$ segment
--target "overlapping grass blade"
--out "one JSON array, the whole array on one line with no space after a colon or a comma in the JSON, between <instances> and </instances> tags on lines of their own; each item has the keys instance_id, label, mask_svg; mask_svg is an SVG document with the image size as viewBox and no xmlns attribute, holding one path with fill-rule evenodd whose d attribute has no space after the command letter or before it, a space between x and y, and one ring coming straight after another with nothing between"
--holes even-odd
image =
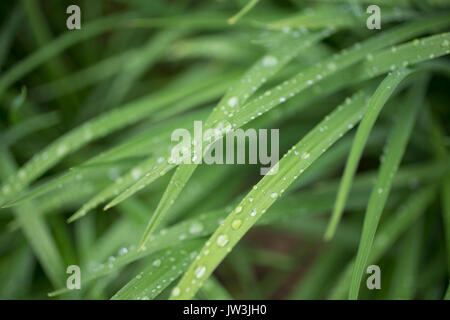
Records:
<instances>
[{"instance_id":1,"label":"overlapping grass blade","mask_svg":"<svg viewBox=\"0 0 450 320\"><path fill-rule=\"evenodd\" d=\"M67 155L77 150L92 141L140 120L161 109L168 104L172 103L190 94L208 87L211 83L206 83L198 79L193 83L189 84L184 87L172 88L160 91L154 95L150 95L133 102L129 103L124 107L113 110L85 123L79 127L71 131L52 143L40 153L35 155L20 171L18 175L10 177L7 183L4 184L2 189L3 193L0 199L0 205L16 196L26 186L37 178Z\"/></svg>"},{"instance_id":2,"label":"overlapping grass blade","mask_svg":"<svg viewBox=\"0 0 450 320\"><path fill-rule=\"evenodd\" d=\"M299 176L305 170L346 132L355 124L366 110L367 94L359 93L338 108L321 122L283 157L278 164L279 172L273 175L266 175L245 197L210 238L202 250L198 259L189 268L178 285L180 295L172 294L172 298L179 299L184 299L192 297L205 280L231 249L250 228ZM193 285L192 280L197 280Z\"/></svg>"},{"instance_id":3,"label":"overlapping grass blade","mask_svg":"<svg viewBox=\"0 0 450 320\"><path fill-rule=\"evenodd\" d=\"M279 48L277 48L263 57L251 67L241 79L239 83L232 86L224 96L206 122L206 128L216 124L218 120L224 115L233 116L233 112L241 105L245 103L255 91L298 54L302 50L317 42L328 34L328 32L320 33L302 36L298 39L294 36L289 35L289 41ZM195 165L181 165L174 174L169 185L148 225L141 242L140 247L144 246L146 241L174 201L178 196L197 166ZM135 193L136 189L146 186L139 183L134 186L126 193L110 204L112 205L123 200ZM229 124L225 124L222 129L229 130Z\"/></svg>"},{"instance_id":4,"label":"overlapping grass blade","mask_svg":"<svg viewBox=\"0 0 450 320\"><path fill-rule=\"evenodd\" d=\"M370 52L422 32L424 28L429 28L430 21L425 21L417 24L415 23L367 41L363 44L354 45L354 48L306 70L290 80L283 83L272 90L268 90L262 95L234 111L225 105L216 109L209 119L213 123L218 123L225 127L238 128L287 100L326 77L330 76L362 59ZM175 183L169 184L168 188L161 201L161 207L154 216L154 223L150 222L140 246L144 244L151 231L157 224L158 217L164 213L179 194L197 166L192 164L188 166L182 164L176 171L172 179ZM441 45L449 35L442 35L434 46L428 46L429 42L436 41L437 36L421 43L421 48L429 47L434 52L432 57L444 54L449 50ZM409 45L406 51L414 55L415 60L411 58L409 64L415 63L431 57L417 56L418 50L412 51ZM372 77L377 74L370 69L366 69L365 77ZM384 72L396 64L392 64L387 67L382 68L375 67L377 72ZM391 51L391 59L385 59L390 62L395 58L399 63L404 56L396 55L393 59ZM443 17L439 23L450 23L448 17ZM227 94L226 98L231 97L227 100L223 98L227 103L233 96ZM386 56L390 54L381 53ZM231 121L228 120L231 114ZM337 87L333 84L332 88Z\"/></svg>"},{"instance_id":5,"label":"overlapping grass blade","mask_svg":"<svg viewBox=\"0 0 450 320\"><path fill-rule=\"evenodd\" d=\"M426 85L420 81L419 84L413 87L410 97L405 104L401 106L400 112L403 116L398 118L389 137L383 157L383 161L381 165L378 178L370 197L364 221L360 243L352 276L352 280L350 286L349 299L356 299L358 295L360 283L368 261L373 241L383 209L389 195L392 184L392 180L401 161L406 148L420 107L424 98ZM386 80L385 85L394 87L400 83L407 73L396 76L396 79L392 79L394 83ZM385 103L380 101L388 98L382 98L383 92L379 92L380 96L371 100L371 107L376 107L375 103ZM376 111L369 109L362 121L360 129L364 123L364 120L374 115ZM355 144L358 140L355 137ZM376 97L377 93L373 96Z\"/></svg>"},{"instance_id":6,"label":"overlapping grass blade","mask_svg":"<svg viewBox=\"0 0 450 320\"><path fill-rule=\"evenodd\" d=\"M411 71L404 69L387 76L385 80L380 85L375 93L372 97L370 103L370 107L358 127L351 151L350 151L343 176L341 181L341 185L338 192L335 205L327 232L325 234L325 239L329 240L332 238L341 218L351 185L354 176L368 138L377 118L385 104L401 82Z\"/></svg>"}]
</instances>

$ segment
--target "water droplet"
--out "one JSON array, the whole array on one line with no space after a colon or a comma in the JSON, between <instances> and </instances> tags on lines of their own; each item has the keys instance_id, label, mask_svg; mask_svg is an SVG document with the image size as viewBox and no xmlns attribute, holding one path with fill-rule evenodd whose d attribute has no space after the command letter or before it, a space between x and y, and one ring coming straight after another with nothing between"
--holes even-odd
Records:
<instances>
[{"instance_id":1,"label":"water droplet","mask_svg":"<svg viewBox=\"0 0 450 320\"><path fill-rule=\"evenodd\" d=\"M255 209L252 209L250 213L250 216L255 216L257 212Z\"/></svg>"},{"instance_id":2,"label":"water droplet","mask_svg":"<svg viewBox=\"0 0 450 320\"><path fill-rule=\"evenodd\" d=\"M206 267L202 266L198 266L200 267L197 267L195 271L195 275L197 278L201 278L205 273L206 271Z\"/></svg>"},{"instance_id":3,"label":"water droplet","mask_svg":"<svg viewBox=\"0 0 450 320\"><path fill-rule=\"evenodd\" d=\"M191 226L190 225L189 232L193 234L201 232L203 229L203 225L199 222L194 222Z\"/></svg>"},{"instance_id":4,"label":"water droplet","mask_svg":"<svg viewBox=\"0 0 450 320\"><path fill-rule=\"evenodd\" d=\"M142 173L142 171L140 169L136 168L134 169L133 169L131 173L134 180L136 180L140 178Z\"/></svg>"},{"instance_id":5,"label":"water droplet","mask_svg":"<svg viewBox=\"0 0 450 320\"><path fill-rule=\"evenodd\" d=\"M227 104L231 107L235 107L238 103L238 98L233 96L234 97L229 98L227 102Z\"/></svg>"},{"instance_id":6,"label":"water droplet","mask_svg":"<svg viewBox=\"0 0 450 320\"><path fill-rule=\"evenodd\" d=\"M161 261L162 260L159 259L155 260L152 264L153 266L158 267L161 265Z\"/></svg>"},{"instance_id":7,"label":"water droplet","mask_svg":"<svg viewBox=\"0 0 450 320\"><path fill-rule=\"evenodd\" d=\"M235 209L235 213L237 214L241 212L242 211L242 207L240 206L239 206Z\"/></svg>"},{"instance_id":8,"label":"water droplet","mask_svg":"<svg viewBox=\"0 0 450 320\"><path fill-rule=\"evenodd\" d=\"M124 247L125 248L121 248L119 251L119 255L124 255L128 253L128 249Z\"/></svg>"},{"instance_id":9,"label":"water droplet","mask_svg":"<svg viewBox=\"0 0 450 320\"><path fill-rule=\"evenodd\" d=\"M278 197L278 193L274 192L270 194L270 196L273 200L274 199Z\"/></svg>"},{"instance_id":10,"label":"water droplet","mask_svg":"<svg viewBox=\"0 0 450 320\"><path fill-rule=\"evenodd\" d=\"M232 223L232 228L236 230L242 225L242 220L238 219L236 221L235 219Z\"/></svg>"},{"instance_id":11,"label":"water droplet","mask_svg":"<svg viewBox=\"0 0 450 320\"><path fill-rule=\"evenodd\" d=\"M277 58L273 56L271 56L269 55L264 58L262 62L263 66L267 67L276 65L278 62Z\"/></svg>"},{"instance_id":12,"label":"water droplet","mask_svg":"<svg viewBox=\"0 0 450 320\"><path fill-rule=\"evenodd\" d=\"M62 145L58 148L57 153L59 156L60 156L64 154L67 150L67 147L64 145Z\"/></svg>"},{"instance_id":13,"label":"water droplet","mask_svg":"<svg viewBox=\"0 0 450 320\"><path fill-rule=\"evenodd\" d=\"M175 296L175 297L180 295L180 289L179 287L175 287L172 291L172 295Z\"/></svg>"},{"instance_id":14,"label":"water droplet","mask_svg":"<svg viewBox=\"0 0 450 320\"><path fill-rule=\"evenodd\" d=\"M223 235L219 235L217 239L217 245L222 246L220 247L224 247L228 244L229 240L228 236L224 234Z\"/></svg>"}]
</instances>

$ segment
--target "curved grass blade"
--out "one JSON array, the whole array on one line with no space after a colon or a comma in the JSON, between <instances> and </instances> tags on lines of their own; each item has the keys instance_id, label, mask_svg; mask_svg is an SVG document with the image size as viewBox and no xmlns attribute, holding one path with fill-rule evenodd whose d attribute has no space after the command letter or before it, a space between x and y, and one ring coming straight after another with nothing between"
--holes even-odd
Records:
<instances>
[{"instance_id":1,"label":"curved grass blade","mask_svg":"<svg viewBox=\"0 0 450 320\"><path fill-rule=\"evenodd\" d=\"M231 249L276 200L298 177L307 168L357 122L367 108L367 94L359 93L338 108L328 116L311 131L280 160L278 173L274 175L267 175L254 187L214 233L203 248L197 260L191 265L176 288L172 294L171 299L187 299L192 297L201 286L203 282L213 271ZM197 280L193 285L192 280Z\"/></svg>"},{"instance_id":2,"label":"curved grass blade","mask_svg":"<svg viewBox=\"0 0 450 320\"><path fill-rule=\"evenodd\" d=\"M397 72L392 73L386 77L384 81L380 85L370 101L370 106L368 111L365 115L358 127L351 151L349 155L336 200L335 207L332 214L328 228L325 234L325 239L330 240L333 236L341 218L352 182L360 159L369 136L379 114L387 101L404 78L410 74L409 70L404 69Z\"/></svg>"},{"instance_id":3,"label":"curved grass blade","mask_svg":"<svg viewBox=\"0 0 450 320\"><path fill-rule=\"evenodd\" d=\"M397 211L380 229L374 241L373 249L370 254L369 263L372 264L377 262L392 246L395 242L425 211L427 207L431 204L435 197L435 186L426 186L413 193ZM330 296L331 299L344 299L348 292L352 274L352 270L355 260L354 258L347 266L338 281Z\"/></svg>"},{"instance_id":4,"label":"curved grass blade","mask_svg":"<svg viewBox=\"0 0 450 320\"><path fill-rule=\"evenodd\" d=\"M405 104L401 106L399 114L404 115L397 119L397 123L395 124L388 140L380 169L378 178L370 197L364 221L360 243L350 285L349 299L357 299L361 280L364 273L380 218L392 186L392 180L398 167L400 164L407 146L418 112L424 97L426 88L425 84L422 80L417 85L413 86L411 94ZM393 79L393 83L386 84L394 87L403 80L406 73ZM375 114L369 110L366 114L367 117ZM387 99L381 96L384 94L380 91L380 98L383 100ZM380 102L372 99L371 104ZM360 124L364 123L364 118Z\"/></svg>"}]
</instances>

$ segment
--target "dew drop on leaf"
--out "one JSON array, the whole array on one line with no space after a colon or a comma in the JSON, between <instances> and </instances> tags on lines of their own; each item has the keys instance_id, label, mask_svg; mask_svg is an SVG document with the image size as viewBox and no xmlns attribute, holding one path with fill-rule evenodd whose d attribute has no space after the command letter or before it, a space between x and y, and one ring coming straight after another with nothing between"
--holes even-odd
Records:
<instances>
[{"instance_id":1,"label":"dew drop on leaf","mask_svg":"<svg viewBox=\"0 0 450 320\"><path fill-rule=\"evenodd\" d=\"M220 247L224 247L228 244L229 240L228 236L224 234L223 235L219 235L217 239L217 245L222 246Z\"/></svg>"}]
</instances>

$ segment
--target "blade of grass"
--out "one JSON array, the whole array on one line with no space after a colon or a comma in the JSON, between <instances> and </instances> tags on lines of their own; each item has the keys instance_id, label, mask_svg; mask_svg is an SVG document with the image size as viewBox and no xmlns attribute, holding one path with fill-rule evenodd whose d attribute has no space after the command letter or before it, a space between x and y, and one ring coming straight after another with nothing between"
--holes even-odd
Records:
<instances>
[{"instance_id":1,"label":"blade of grass","mask_svg":"<svg viewBox=\"0 0 450 320\"><path fill-rule=\"evenodd\" d=\"M236 14L232 17L227 20L228 24L232 25L233 24L234 24L242 17L254 7L259 1L260 0L249 0L247 4Z\"/></svg>"},{"instance_id":2,"label":"blade of grass","mask_svg":"<svg viewBox=\"0 0 450 320\"><path fill-rule=\"evenodd\" d=\"M359 126L355 136L352 148L349 155L336 199L335 207L332 214L329 224L329 226L325 234L325 240L331 240L339 224L352 182L354 176L368 138L373 127L383 107L399 84L411 73L407 70L399 70L401 71L390 74L380 85L371 99L369 111L366 113Z\"/></svg>"},{"instance_id":3,"label":"blade of grass","mask_svg":"<svg viewBox=\"0 0 450 320\"><path fill-rule=\"evenodd\" d=\"M408 98L407 103L401 106L399 114L405 115L398 118L396 123L393 128L388 140L377 180L370 197L364 220L360 243L352 276L349 295L349 299L357 299L360 285L370 254L373 241L379 221L392 186L392 180L402 159L408 143L419 109L424 99L426 88L426 79L422 78L423 79L411 88L411 94ZM406 74L398 77L395 83L389 83L388 86L395 86L400 83ZM381 96L384 93L380 92L380 98L384 100ZM373 115L368 112L366 116ZM371 102L377 103L376 99ZM364 118L361 123L363 124Z\"/></svg>"},{"instance_id":4,"label":"blade of grass","mask_svg":"<svg viewBox=\"0 0 450 320\"><path fill-rule=\"evenodd\" d=\"M435 198L436 186L426 186L411 194L399 208L393 216L388 219L376 236L369 260L369 264L374 264L386 253L403 233L407 231L410 227L426 210ZM330 296L331 299L344 299L348 292L352 275L352 271L356 258L356 256L348 265L338 280Z\"/></svg>"}]
</instances>

